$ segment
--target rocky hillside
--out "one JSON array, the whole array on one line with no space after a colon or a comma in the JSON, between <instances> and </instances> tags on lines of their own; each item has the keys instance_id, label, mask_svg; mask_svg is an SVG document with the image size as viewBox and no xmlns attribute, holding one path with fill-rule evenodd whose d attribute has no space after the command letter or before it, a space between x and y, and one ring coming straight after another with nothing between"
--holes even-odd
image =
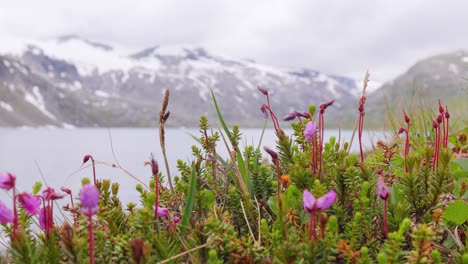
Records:
<instances>
[{"instance_id":1,"label":"rocky hillside","mask_svg":"<svg viewBox=\"0 0 468 264\"><path fill-rule=\"evenodd\" d=\"M67 36L52 41L27 43L12 50L0 50L0 83L0 126L7 126L142 126L154 126L157 122L157 118L164 89L168 88L171 93L169 109L172 113L167 125L174 126L196 126L199 115L205 114L214 119L214 109L210 94L210 88L214 90L227 121L238 122L244 126L259 126L262 122L262 115L259 109L264 102L264 98L256 89L256 85L262 85L272 92L272 105L278 116L282 116L295 109L306 109L309 104L313 103L317 104L331 99L336 99L336 112L345 111L342 107L347 100L354 99L359 90L354 81L346 77L331 75L308 69L281 69L260 64L247 60L241 60L213 54L203 48L183 46L171 47L154 46L135 53L126 53L107 45L90 41L74 36Z\"/></svg>"},{"instance_id":2,"label":"rocky hillside","mask_svg":"<svg viewBox=\"0 0 468 264\"><path fill-rule=\"evenodd\" d=\"M402 74L393 80L382 85L379 89L367 96L366 107L366 123L369 127L378 128L382 128L382 124L383 118L388 117L388 110L401 115L402 108L413 110L413 115L422 109L432 108L434 110L438 99L442 101L444 105L449 105L452 113L458 114L460 122L468 122L468 104L468 52L464 51L458 51L435 56L419 61ZM354 121L357 110L357 102L351 102L343 107L351 109L348 115L344 115L338 118L348 125ZM345 122L350 119L352 122Z\"/></svg>"}]
</instances>

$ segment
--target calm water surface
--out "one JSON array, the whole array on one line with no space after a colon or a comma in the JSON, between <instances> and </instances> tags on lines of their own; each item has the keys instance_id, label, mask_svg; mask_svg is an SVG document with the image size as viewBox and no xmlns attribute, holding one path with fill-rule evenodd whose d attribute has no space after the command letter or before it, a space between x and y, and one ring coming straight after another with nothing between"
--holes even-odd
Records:
<instances>
[{"instance_id":1,"label":"calm water surface","mask_svg":"<svg viewBox=\"0 0 468 264\"><path fill-rule=\"evenodd\" d=\"M159 144L159 135L156 129L115 128L107 129L78 129L74 130L58 129L12 129L0 128L0 171L8 171L14 173L17 177L17 187L19 191L31 191L31 188L36 181L41 181L57 189L61 186L68 186L77 194L80 186L81 178L86 177L92 179L92 167L81 167L83 155L90 154L98 161L114 163L118 163L145 182L149 181L151 174L150 168L143 166L144 161L148 159L150 153L154 153L160 166L160 170L165 174L165 168ZM166 146L172 175L178 174L176 167L177 158L186 161L191 161L191 145L199 145L189 134L199 135L197 129L181 129L166 129ZM127 175L121 170L104 164L100 164L96 167L98 179L108 178L115 182L120 183L120 197L124 203L131 201L139 201L138 193L135 189L136 181ZM261 133L261 129L242 129L244 142L257 146ZM365 145L367 149L378 139L383 137L383 133L369 132L364 132ZM266 130L262 144L274 148L276 137L273 130ZM341 139L349 141L351 137L351 131L341 131ZM324 132L327 139L331 136L338 136L338 130L328 130ZM358 151L357 138L355 138L351 151ZM220 153L226 155L224 143L220 143ZM5 201L6 197L5 192L0 192L0 198ZM292 131L286 131L287 135Z\"/></svg>"}]
</instances>

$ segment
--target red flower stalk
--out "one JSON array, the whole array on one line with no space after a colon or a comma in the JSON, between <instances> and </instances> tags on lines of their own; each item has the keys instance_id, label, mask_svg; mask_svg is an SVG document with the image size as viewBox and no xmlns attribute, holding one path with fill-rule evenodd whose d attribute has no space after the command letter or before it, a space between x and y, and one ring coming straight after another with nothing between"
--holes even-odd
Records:
<instances>
[{"instance_id":1,"label":"red flower stalk","mask_svg":"<svg viewBox=\"0 0 468 264\"><path fill-rule=\"evenodd\" d=\"M71 189L68 188L64 186L63 186L59 189L70 196L71 204L71 211L73 216L74 222L75 224L77 220L77 216L74 209L74 204L73 197Z\"/></svg>"},{"instance_id":2,"label":"red flower stalk","mask_svg":"<svg viewBox=\"0 0 468 264\"><path fill-rule=\"evenodd\" d=\"M388 238L388 205L389 191L386 185L385 186L384 178L380 176L379 177L376 185L377 191L377 196L384 201L384 233L386 238Z\"/></svg>"},{"instance_id":3,"label":"red flower stalk","mask_svg":"<svg viewBox=\"0 0 468 264\"><path fill-rule=\"evenodd\" d=\"M319 127L320 131L319 138L319 158L318 156L319 162L318 160L319 166L319 174L321 177L322 171L322 157L323 147L324 129L325 125L324 124L324 113L327 107L331 106L335 101L334 99L332 100L330 100L324 103L319 106Z\"/></svg>"},{"instance_id":4,"label":"red flower stalk","mask_svg":"<svg viewBox=\"0 0 468 264\"><path fill-rule=\"evenodd\" d=\"M155 220L154 227L154 228L157 232L157 223L159 206L159 179L158 175L159 171L159 167L157 162L154 158L154 156L151 152L150 159L150 163L152 172L155 182L155 200L154 207L155 209L157 208L158 210L154 210L154 222Z\"/></svg>"},{"instance_id":5,"label":"red flower stalk","mask_svg":"<svg viewBox=\"0 0 468 264\"><path fill-rule=\"evenodd\" d=\"M46 236L47 240L49 238L54 226L53 215L53 201L59 199L63 198L65 195L56 193L54 189L50 187L48 187L42 191L43 208L40 210L39 215L39 220L41 224L41 228L46 231Z\"/></svg>"},{"instance_id":6,"label":"red flower stalk","mask_svg":"<svg viewBox=\"0 0 468 264\"><path fill-rule=\"evenodd\" d=\"M404 155L405 163L405 171L407 174L408 170L407 161L407 157L409 154L410 145L409 142L410 121L410 118L404 109L403 109L405 124L406 122L407 126L404 130L406 136L405 145ZM401 133L400 131L399 134Z\"/></svg>"},{"instance_id":7,"label":"red flower stalk","mask_svg":"<svg viewBox=\"0 0 468 264\"><path fill-rule=\"evenodd\" d=\"M443 146L445 148L447 148L448 143L449 129L449 123L450 115L448 111L448 107L446 106L445 116L446 122L444 137Z\"/></svg>"},{"instance_id":8,"label":"red flower stalk","mask_svg":"<svg viewBox=\"0 0 468 264\"><path fill-rule=\"evenodd\" d=\"M282 203L280 195L281 191L280 192L281 184L281 175L279 159L278 153L271 149L265 146L264 145L264 150L271 156L272 160L276 167L277 177L277 194L278 206L281 213L282 206Z\"/></svg>"},{"instance_id":9,"label":"red flower stalk","mask_svg":"<svg viewBox=\"0 0 468 264\"><path fill-rule=\"evenodd\" d=\"M94 185L98 184L97 183L96 179L95 162L92 156L90 155L85 155L83 159L83 163L82 166L89 160L93 161L92 162L93 172Z\"/></svg>"},{"instance_id":10,"label":"red flower stalk","mask_svg":"<svg viewBox=\"0 0 468 264\"><path fill-rule=\"evenodd\" d=\"M435 131L435 142L433 160L433 171L435 171L438 166L439 155L440 137L440 123L438 122L438 118L435 120L433 120L433 127Z\"/></svg>"},{"instance_id":11,"label":"red flower stalk","mask_svg":"<svg viewBox=\"0 0 468 264\"><path fill-rule=\"evenodd\" d=\"M272 110L271 107L268 90L259 86L257 86L257 89L264 94L267 98L267 102L266 106L264 103L261 107L261 110L264 114L266 119L268 116L267 111L270 113L273 123L276 133L279 136L281 133L281 129L280 129L278 120L276 116Z\"/></svg>"},{"instance_id":12,"label":"red flower stalk","mask_svg":"<svg viewBox=\"0 0 468 264\"><path fill-rule=\"evenodd\" d=\"M442 137L442 144L444 144L446 135L446 120L442 117L444 117L445 110L441 103L440 99L438 99L439 108L439 112L438 121L440 125L439 118L439 117L441 118L442 128L443 132Z\"/></svg>"},{"instance_id":13,"label":"red flower stalk","mask_svg":"<svg viewBox=\"0 0 468 264\"><path fill-rule=\"evenodd\" d=\"M362 144L362 135L364 123L364 114L365 116L364 110L364 106L366 99L365 95L362 95L359 101L358 113L359 111L358 126L358 137L360 149L360 153L361 163L363 163L364 159Z\"/></svg>"}]
</instances>

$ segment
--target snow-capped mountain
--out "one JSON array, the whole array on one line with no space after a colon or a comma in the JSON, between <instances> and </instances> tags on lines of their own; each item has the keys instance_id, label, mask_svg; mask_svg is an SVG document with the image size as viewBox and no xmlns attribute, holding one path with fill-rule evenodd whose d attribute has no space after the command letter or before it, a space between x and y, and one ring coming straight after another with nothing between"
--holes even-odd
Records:
<instances>
[{"instance_id":1,"label":"snow-capped mountain","mask_svg":"<svg viewBox=\"0 0 468 264\"><path fill-rule=\"evenodd\" d=\"M164 89L169 89L171 93L169 108L172 113L167 125L182 126L195 126L199 116L204 114L214 121L214 108L211 100L210 89L214 90L226 119L246 126L259 126L262 122L262 115L259 108L266 100L256 88L259 84L272 92L272 106L279 116L286 115L289 111L297 109L307 109L308 105L321 103L330 99L336 99L335 107L339 110L344 101L354 97L358 94L355 82L347 77L331 75L308 69L281 69L245 60L235 59L211 53L203 48L191 46L156 46L136 52L132 52L73 36L66 36L54 40L44 41L29 41L0 48L0 125L21 126L53 125L94 126L151 126L157 124L157 118ZM20 119L18 112L24 108L31 109L22 114Z\"/></svg>"}]
</instances>

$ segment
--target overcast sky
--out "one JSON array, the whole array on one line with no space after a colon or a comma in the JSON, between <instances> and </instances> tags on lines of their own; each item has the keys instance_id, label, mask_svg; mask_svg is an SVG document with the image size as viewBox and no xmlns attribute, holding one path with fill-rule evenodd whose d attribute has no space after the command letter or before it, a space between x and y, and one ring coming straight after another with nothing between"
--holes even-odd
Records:
<instances>
[{"instance_id":1,"label":"overcast sky","mask_svg":"<svg viewBox=\"0 0 468 264\"><path fill-rule=\"evenodd\" d=\"M117 0L43 1L1 1L0 8L0 34L23 38L47 39L66 34L76 34L92 40L137 50L158 44L193 44L227 56L252 59L261 63L284 67L305 67L331 73L348 76L360 80L366 69L370 69L373 79L382 82L394 78L418 60L436 54L463 49L468 50L468 1L459 0L431 1L361 1L357 0L349 1L246 1L235 0L229 1L214 0L194 1L168 0L164 1L146 0L122 1Z\"/></svg>"}]
</instances>

